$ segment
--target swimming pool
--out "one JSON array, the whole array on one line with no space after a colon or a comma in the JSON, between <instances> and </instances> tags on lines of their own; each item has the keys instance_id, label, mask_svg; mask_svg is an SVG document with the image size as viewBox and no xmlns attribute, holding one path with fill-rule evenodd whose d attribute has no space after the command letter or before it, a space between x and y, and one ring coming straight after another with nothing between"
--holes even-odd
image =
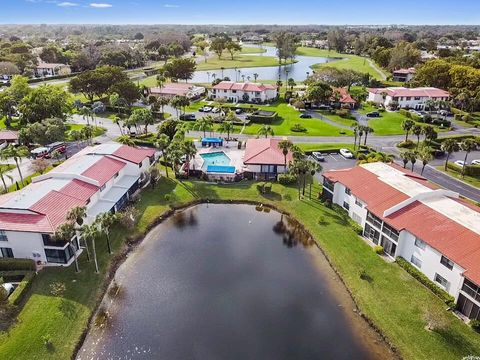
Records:
<instances>
[{"instance_id":1,"label":"swimming pool","mask_svg":"<svg viewBox=\"0 0 480 360\"><path fill-rule=\"evenodd\" d=\"M230 165L231 161L231 159L222 151L218 151L220 152L216 152L200 154L204 161L202 165L202 169L205 170L210 166L226 166Z\"/></svg>"}]
</instances>

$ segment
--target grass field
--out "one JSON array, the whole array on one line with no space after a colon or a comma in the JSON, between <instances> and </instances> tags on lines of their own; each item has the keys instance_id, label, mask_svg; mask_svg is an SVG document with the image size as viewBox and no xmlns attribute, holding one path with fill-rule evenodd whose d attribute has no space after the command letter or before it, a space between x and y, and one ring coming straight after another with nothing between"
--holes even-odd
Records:
<instances>
[{"instance_id":1,"label":"grass field","mask_svg":"<svg viewBox=\"0 0 480 360\"><path fill-rule=\"evenodd\" d=\"M314 64L313 69L319 68L323 66L327 66L342 69L351 69L363 73L367 73L377 80L382 80L385 76L389 76L386 72L380 69L375 69L370 63L368 59L360 56L348 54L342 54L335 51L329 51L329 50L306 47L299 47L297 50L297 55L310 56L314 56L330 58L338 58L339 60L327 63Z\"/></svg>"},{"instance_id":2,"label":"grass field","mask_svg":"<svg viewBox=\"0 0 480 360\"><path fill-rule=\"evenodd\" d=\"M385 111L380 113L381 117L379 118L372 118L368 120L369 126L374 129L374 135L392 135L403 134L404 132L401 126L402 122L407 118L398 112L389 112ZM363 104L362 108L359 111L360 113L365 114L372 111L377 111L377 109L372 106L368 104Z\"/></svg>"},{"instance_id":3,"label":"grass field","mask_svg":"<svg viewBox=\"0 0 480 360\"><path fill-rule=\"evenodd\" d=\"M348 127L351 127L357 124L357 120L349 118L344 118L340 116L335 114L331 114L330 112L326 111L317 111L321 114L326 117L330 120L340 125Z\"/></svg>"},{"instance_id":4,"label":"grass field","mask_svg":"<svg viewBox=\"0 0 480 360\"><path fill-rule=\"evenodd\" d=\"M224 54L220 60L216 55L212 58L208 59L208 63L202 62L198 63L196 70L215 70L223 68L227 69L232 68L259 67L279 66L277 57L262 56L235 55L232 61L230 55Z\"/></svg>"},{"instance_id":5,"label":"grass field","mask_svg":"<svg viewBox=\"0 0 480 360\"><path fill-rule=\"evenodd\" d=\"M371 319L397 348L404 359L435 359L439 360L460 359L467 354L480 354L480 336L444 309L446 305L431 292L394 263L388 263L374 253L367 244L359 239L342 211L327 208L317 200L298 200L296 188L273 184L271 194L260 194L256 183L247 181L228 185L218 185L194 181L178 181L163 178L155 189L146 188L136 206L139 211L139 219L134 231L119 227L112 232L112 246L117 254L128 236L143 233L154 220L172 206L180 205L193 200L251 200L272 204L296 217L310 231L339 273L352 293L362 312ZM68 268L49 268L40 272L33 284L30 294L16 324L8 332L0 335L0 353L5 360L22 359L69 359L87 323L113 257L107 254L106 241L100 237L96 243L101 274L94 274L93 261L88 263L85 256L80 256L81 273L75 274L73 265ZM427 310L432 311L445 326L440 330L427 332L424 315ZM49 286L54 283L64 283L67 291L61 296L52 294ZM43 342L44 337L49 337L54 345L48 349ZM360 273L369 275L369 281L361 280ZM319 189L315 184L314 189L318 193Z\"/></svg>"},{"instance_id":6,"label":"grass field","mask_svg":"<svg viewBox=\"0 0 480 360\"><path fill-rule=\"evenodd\" d=\"M462 179L461 173L455 171L451 169L448 169L448 171L445 171L444 165L440 165L442 166L437 166L436 169L466 183L475 187L480 188L480 178L467 175L465 175Z\"/></svg>"},{"instance_id":7,"label":"grass field","mask_svg":"<svg viewBox=\"0 0 480 360\"><path fill-rule=\"evenodd\" d=\"M74 130L79 131L80 131L87 125L79 124L66 124L67 129L66 132L66 140L69 141L75 140L70 136L70 131ZM105 128L99 126L95 126L94 128L93 137L101 136L102 135L106 132Z\"/></svg>"},{"instance_id":8,"label":"grass field","mask_svg":"<svg viewBox=\"0 0 480 360\"><path fill-rule=\"evenodd\" d=\"M348 150L354 151L353 146L353 144L347 143L297 143L296 145L300 147L304 152L323 151L325 152L337 150L343 148L350 149Z\"/></svg>"}]
</instances>

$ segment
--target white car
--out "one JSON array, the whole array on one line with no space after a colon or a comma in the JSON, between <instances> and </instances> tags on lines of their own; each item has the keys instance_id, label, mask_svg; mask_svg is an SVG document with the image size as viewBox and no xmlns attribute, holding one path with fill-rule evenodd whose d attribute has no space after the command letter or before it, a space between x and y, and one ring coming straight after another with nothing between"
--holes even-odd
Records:
<instances>
[{"instance_id":1,"label":"white car","mask_svg":"<svg viewBox=\"0 0 480 360\"><path fill-rule=\"evenodd\" d=\"M220 111L220 109L216 107L215 106L212 110L212 113L219 113Z\"/></svg>"},{"instance_id":2,"label":"white car","mask_svg":"<svg viewBox=\"0 0 480 360\"><path fill-rule=\"evenodd\" d=\"M471 161L471 165L480 165L480 159L476 159Z\"/></svg>"},{"instance_id":3,"label":"white car","mask_svg":"<svg viewBox=\"0 0 480 360\"><path fill-rule=\"evenodd\" d=\"M463 168L466 164L463 160L458 160L454 162L454 164Z\"/></svg>"},{"instance_id":4,"label":"white car","mask_svg":"<svg viewBox=\"0 0 480 360\"><path fill-rule=\"evenodd\" d=\"M203 108L203 112L208 112L212 111L212 107L208 106L204 106Z\"/></svg>"},{"instance_id":5,"label":"white car","mask_svg":"<svg viewBox=\"0 0 480 360\"><path fill-rule=\"evenodd\" d=\"M352 152L350 150L342 148L342 149L339 150L340 154L344 157L348 159L352 159L354 157Z\"/></svg>"},{"instance_id":6,"label":"white car","mask_svg":"<svg viewBox=\"0 0 480 360\"><path fill-rule=\"evenodd\" d=\"M15 289L14 285L10 283L4 283L1 285L6 292L7 296L7 297L11 295Z\"/></svg>"}]
</instances>

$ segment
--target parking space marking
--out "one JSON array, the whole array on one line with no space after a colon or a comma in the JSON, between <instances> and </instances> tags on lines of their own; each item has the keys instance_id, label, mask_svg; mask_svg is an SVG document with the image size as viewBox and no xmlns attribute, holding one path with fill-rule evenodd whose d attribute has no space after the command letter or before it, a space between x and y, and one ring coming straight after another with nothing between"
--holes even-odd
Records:
<instances>
[{"instance_id":1,"label":"parking space marking","mask_svg":"<svg viewBox=\"0 0 480 360\"><path fill-rule=\"evenodd\" d=\"M329 154L330 157L334 159L334 160L338 162L338 161L333 155Z\"/></svg>"}]
</instances>

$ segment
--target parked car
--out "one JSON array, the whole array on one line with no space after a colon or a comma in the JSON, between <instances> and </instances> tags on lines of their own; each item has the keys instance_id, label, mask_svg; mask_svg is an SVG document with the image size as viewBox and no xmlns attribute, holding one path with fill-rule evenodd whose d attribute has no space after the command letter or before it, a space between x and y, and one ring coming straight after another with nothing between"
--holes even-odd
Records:
<instances>
[{"instance_id":1,"label":"parked car","mask_svg":"<svg viewBox=\"0 0 480 360\"><path fill-rule=\"evenodd\" d=\"M7 296L7 297L11 295L15 289L15 286L11 283L4 283L1 285L6 292Z\"/></svg>"},{"instance_id":2,"label":"parked car","mask_svg":"<svg viewBox=\"0 0 480 360\"><path fill-rule=\"evenodd\" d=\"M220 109L216 107L215 106L212 110L212 113L219 113L220 111Z\"/></svg>"},{"instance_id":3,"label":"parked car","mask_svg":"<svg viewBox=\"0 0 480 360\"><path fill-rule=\"evenodd\" d=\"M212 107L208 106L203 106L205 107L201 108L201 111L206 112L210 112L212 111Z\"/></svg>"},{"instance_id":4,"label":"parked car","mask_svg":"<svg viewBox=\"0 0 480 360\"><path fill-rule=\"evenodd\" d=\"M342 148L343 149L339 149L341 150L339 151L342 156L348 159L350 159L354 158L353 154L350 150Z\"/></svg>"},{"instance_id":5,"label":"parked car","mask_svg":"<svg viewBox=\"0 0 480 360\"><path fill-rule=\"evenodd\" d=\"M377 111L372 111L374 112L370 112L366 114L367 117L374 118L380 117L380 113Z\"/></svg>"},{"instance_id":6,"label":"parked car","mask_svg":"<svg viewBox=\"0 0 480 360\"><path fill-rule=\"evenodd\" d=\"M320 162L324 162L325 160L325 158L322 153L318 152L312 152L312 155L314 159Z\"/></svg>"},{"instance_id":7,"label":"parked car","mask_svg":"<svg viewBox=\"0 0 480 360\"><path fill-rule=\"evenodd\" d=\"M471 165L480 165L480 159L476 159L471 161Z\"/></svg>"},{"instance_id":8,"label":"parked car","mask_svg":"<svg viewBox=\"0 0 480 360\"><path fill-rule=\"evenodd\" d=\"M331 106L327 105L320 105L316 108L319 110L331 110L332 108Z\"/></svg>"},{"instance_id":9,"label":"parked car","mask_svg":"<svg viewBox=\"0 0 480 360\"><path fill-rule=\"evenodd\" d=\"M195 114L191 113L186 113L179 116L180 120L195 120L196 118Z\"/></svg>"},{"instance_id":10,"label":"parked car","mask_svg":"<svg viewBox=\"0 0 480 360\"><path fill-rule=\"evenodd\" d=\"M56 142L46 145L46 148L48 148L48 153L46 157L50 157L50 156L54 151L58 151L59 153L64 154L66 151L66 144L63 142Z\"/></svg>"},{"instance_id":11,"label":"parked car","mask_svg":"<svg viewBox=\"0 0 480 360\"><path fill-rule=\"evenodd\" d=\"M243 113L243 109L239 108L238 107L235 111L236 114L242 114Z\"/></svg>"},{"instance_id":12,"label":"parked car","mask_svg":"<svg viewBox=\"0 0 480 360\"><path fill-rule=\"evenodd\" d=\"M311 115L306 113L302 113L300 116L300 118L305 119L309 119L313 117Z\"/></svg>"},{"instance_id":13,"label":"parked car","mask_svg":"<svg viewBox=\"0 0 480 360\"><path fill-rule=\"evenodd\" d=\"M463 168L466 164L463 160L458 160L454 162L454 164Z\"/></svg>"}]
</instances>

